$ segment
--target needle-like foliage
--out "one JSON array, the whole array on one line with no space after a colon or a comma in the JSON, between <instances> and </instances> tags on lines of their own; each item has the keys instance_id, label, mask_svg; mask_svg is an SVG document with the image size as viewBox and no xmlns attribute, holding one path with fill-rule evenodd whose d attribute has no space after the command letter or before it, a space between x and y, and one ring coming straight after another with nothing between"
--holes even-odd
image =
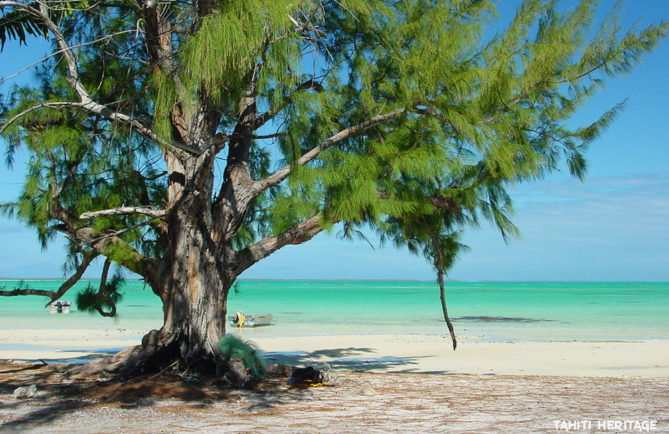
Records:
<instances>
[{"instance_id":1,"label":"needle-like foliage","mask_svg":"<svg viewBox=\"0 0 669 434\"><path fill-rule=\"evenodd\" d=\"M244 270L286 245L302 243L340 223L345 237L361 234L360 227L373 226L382 237L430 258L441 280L462 247L456 235L485 218L497 226L504 238L516 235L508 187L562 168L582 179L586 172L585 150L622 111L621 102L591 124L574 127L570 118L609 78L626 73L667 34L666 22L639 29L622 30L617 6L602 23L596 20L597 1L522 0L510 23L497 20L495 2L480 0L281 0L171 1L63 2L42 0L30 3L0 1L0 41L48 35L53 52L36 72L35 84L11 89L0 113L0 133L7 144L6 159L10 164L19 148L30 156L21 197L1 209L34 227L43 245L60 232L69 239L69 264L75 281L97 255L141 275L166 306L161 345L181 351L182 357L211 352L224 332L225 301L230 288ZM58 298L69 288L65 287L48 297Z\"/></svg>"}]
</instances>

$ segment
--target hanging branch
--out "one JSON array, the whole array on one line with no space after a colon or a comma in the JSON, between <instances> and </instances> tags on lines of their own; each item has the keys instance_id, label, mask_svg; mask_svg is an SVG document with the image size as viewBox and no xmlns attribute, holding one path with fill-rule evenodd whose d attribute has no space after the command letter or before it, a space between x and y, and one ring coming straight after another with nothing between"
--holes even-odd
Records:
<instances>
[{"instance_id":1,"label":"hanging branch","mask_svg":"<svg viewBox=\"0 0 669 434\"><path fill-rule=\"evenodd\" d=\"M438 235L433 230L427 230L433 245L436 255L436 259L437 277L440 289L440 298L444 319L447 325L452 341L454 350L456 349L457 345L456 337L452 323L448 314L445 298L444 278L443 277L445 265L442 248Z\"/></svg>"},{"instance_id":2,"label":"hanging branch","mask_svg":"<svg viewBox=\"0 0 669 434\"><path fill-rule=\"evenodd\" d=\"M96 296L98 303L96 303L95 308L99 314L105 317L116 317L116 305L113 299L110 295L106 293L105 289L109 270L111 263L111 259L107 258L104 264L99 288ZM103 306L102 308L104 302L110 306L110 311L108 312L104 311Z\"/></svg>"}]
</instances>

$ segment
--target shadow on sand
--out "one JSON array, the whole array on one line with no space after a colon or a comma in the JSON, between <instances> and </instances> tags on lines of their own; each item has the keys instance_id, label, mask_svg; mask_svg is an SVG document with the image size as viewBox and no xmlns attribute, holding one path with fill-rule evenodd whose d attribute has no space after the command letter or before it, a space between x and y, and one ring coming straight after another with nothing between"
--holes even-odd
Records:
<instances>
[{"instance_id":1,"label":"shadow on sand","mask_svg":"<svg viewBox=\"0 0 669 434\"><path fill-rule=\"evenodd\" d=\"M215 378L203 378L198 381L176 372L168 372L158 375L139 376L126 379L102 380L96 376L72 378L67 372L74 364L48 364L38 363L27 365L0 360L0 431L16 432L47 429L50 423L81 411L93 411L102 407L114 407L124 409L134 409L158 406L184 406L191 409L205 408L216 402L229 401L232 406L239 406L240 396L244 404L238 411L251 413L292 402L312 399L312 389L291 388L286 384L287 376L283 373L273 375L254 390L233 390ZM36 396L20 400L13 397L15 388L36 384L38 392ZM110 355L105 352L90 355L90 359Z\"/></svg>"},{"instance_id":2,"label":"shadow on sand","mask_svg":"<svg viewBox=\"0 0 669 434\"><path fill-rule=\"evenodd\" d=\"M372 348L348 347L325 349L309 352L302 351L269 353L263 354L267 364L285 365L283 370L273 374L254 390L231 390L216 379L202 379L196 382L186 381L188 377L175 372L120 380L106 380L95 377L70 378L68 371L73 365L113 354L117 350L99 349L84 357L62 358L29 365L0 361L0 421L0 431L7 429L17 431L47 428L49 423L76 412L86 410L93 410L102 406L130 409L163 405L186 405L190 408L205 408L214 402L227 401L234 407L241 399L244 403L238 411L254 413L293 402L313 399L314 389L288 387L287 380L290 375L290 366L311 366L339 371L366 372L371 371L415 372L410 366L417 364L417 358L378 357ZM15 388L35 384L38 389L38 396L25 400L16 400L12 395Z\"/></svg>"},{"instance_id":3,"label":"shadow on sand","mask_svg":"<svg viewBox=\"0 0 669 434\"><path fill-rule=\"evenodd\" d=\"M375 350L370 348L349 347L345 348L324 349L310 352L301 351L285 352L274 352L264 353L263 356L268 364L275 363L294 366L309 365L317 367L327 366L332 369L337 370L345 370L358 372L377 371L391 371L395 372L400 367L407 371L407 365L416 365L418 357L374 357Z\"/></svg>"}]
</instances>

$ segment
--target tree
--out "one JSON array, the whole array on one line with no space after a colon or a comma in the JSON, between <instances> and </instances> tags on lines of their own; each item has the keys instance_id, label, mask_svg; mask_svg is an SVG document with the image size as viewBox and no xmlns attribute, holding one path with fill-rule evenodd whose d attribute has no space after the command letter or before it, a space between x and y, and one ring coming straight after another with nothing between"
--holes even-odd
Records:
<instances>
[{"instance_id":1,"label":"tree","mask_svg":"<svg viewBox=\"0 0 669 434\"><path fill-rule=\"evenodd\" d=\"M4 206L4 211L33 226L44 245L58 232L67 238L72 276L55 292L23 288L0 292L4 296L38 294L54 302L72 286L96 257L106 257L104 280L110 261L141 276L163 303L164 326L145 335L141 345L115 358L124 368L155 369L177 361L195 370L225 369L216 345L225 332L226 299L239 274L284 246L303 243L340 222L346 236L353 236L361 225L372 225L388 238L426 252L436 266L443 294L443 276L460 246L455 233L484 217L494 222L505 236L514 232L507 186L558 169L563 161L578 178L585 174L584 150L615 117L623 106L614 107L589 126L569 129L568 119L610 77L626 72L666 34L667 23L621 33L615 10L588 40L596 9L595 1L583 0L564 13L555 0L524 0L504 31L489 37L486 31L494 22L495 5L481 0L404 1L362 0L241 0L180 2L145 0L38 2L0 1L0 41L44 36L52 40L52 52L38 72L39 85L15 88L3 108L0 131L8 145L8 162L20 146L30 154L29 172L19 201ZM91 306L113 313L114 300L103 284Z\"/></svg>"}]
</instances>

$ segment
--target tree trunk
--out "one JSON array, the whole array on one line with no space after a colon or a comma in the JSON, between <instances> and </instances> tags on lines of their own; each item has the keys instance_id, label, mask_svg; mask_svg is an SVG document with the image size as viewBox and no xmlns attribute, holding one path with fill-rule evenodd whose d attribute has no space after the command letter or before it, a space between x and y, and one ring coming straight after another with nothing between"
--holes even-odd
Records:
<instances>
[{"instance_id":1,"label":"tree trunk","mask_svg":"<svg viewBox=\"0 0 669 434\"><path fill-rule=\"evenodd\" d=\"M173 267L165 287L166 291L163 301L164 324L158 332L150 332L143 340L143 347L156 347L160 357L179 361L181 369L192 369L200 371L210 371L220 368L221 358L217 348L218 341L225 333L226 304L229 285L223 280L220 271L206 262L205 254L199 254L196 246L190 245L191 254L174 262Z\"/></svg>"},{"instance_id":2,"label":"tree trunk","mask_svg":"<svg viewBox=\"0 0 669 434\"><path fill-rule=\"evenodd\" d=\"M171 239L166 251L164 272L160 278L164 317L163 327L158 331L152 331L143 338L143 347L148 348L155 347L161 357L179 361L181 369L211 370L220 366L221 362L217 347L218 342L225 333L226 308L228 291L234 280L226 271L226 266L220 248L212 239L212 225L207 202L203 201L200 207L194 203L184 207L169 222Z\"/></svg>"},{"instance_id":3,"label":"tree trunk","mask_svg":"<svg viewBox=\"0 0 669 434\"><path fill-rule=\"evenodd\" d=\"M443 316L449 330L450 335L452 340L453 349L455 350L457 346L457 341L453 326L449 317L445 297L445 290L444 285L443 272L441 268L437 273L440 290L440 298L442 309Z\"/></svg>"},{"instance_id":4,"label":"tree trunk","mask_svg":"<svg viewBox=\"0 0 669 434\"><path fill-rule=\"evenodd\" d=\"M211 239L212 227L207 202L203 200L201 206L196 203L186 204L168 220L170 238L163 258L161 270L149 282L163 302L164 323L160 330L152 330L143 337L141 346L118 354L116 360L112 360L102 369L129 375L146 372L156 372L175 363L179 370L221 375L226 369L225 363L217 348L218 341L225 335L226 306L228 291L236 277L228 271L233 267L226 266L220 247Z\"/></svg>"}]
</instances>

